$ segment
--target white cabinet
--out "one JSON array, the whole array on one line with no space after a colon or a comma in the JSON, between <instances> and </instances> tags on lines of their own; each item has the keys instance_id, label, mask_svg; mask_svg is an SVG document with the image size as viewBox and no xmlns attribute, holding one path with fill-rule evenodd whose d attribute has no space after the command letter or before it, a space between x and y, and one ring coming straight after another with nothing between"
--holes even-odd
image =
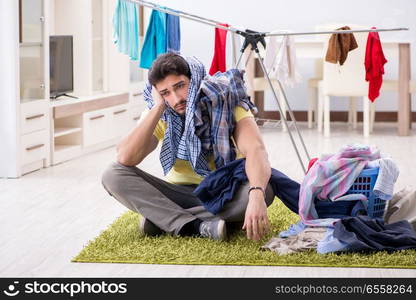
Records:
<instances>
[{"instance_id":1,"label":"white cabinet","mask_svg":"<svg viewBox=\"0 0 416 300\"><path fill-rule=\"evenodd\" d=\"M110 122L110 112L107 108L103 110L99 110L86 113L83 114L83 146L86 147L94 145L106 141L113 136L109 136Z\"/></svg>"},{"instance_id":2,"label":"white cabinet","mask_svg":"<svg viewBox=\"0 0 416 300\"><path fill-rule=\"evenodd\" d=\"M99 95L81 98L77 100L72 100L64 99L54 102L52 110L53 120L54 141L52 157L52 164L56 164L73 158L77 156L102 149L116 144L121 137L128 133L132 125L129 121L129 117L131 113L129 102L129 93L109 93Z\"/></svg>"},{"instance_id":3,"label":"white cabinet","mask_svg":"<svg viewBox=\"0 0 416 300\"><path fill-rule=\"evenodd\" d=\"M140 107L145 108L146 104L144 101L143 94L143 92L139 91L133 91L132 90L130 100L131 98L131 103L132 105Z\"/></svg>"},{"instance_id":4,"label":"white cabinet","mask_svg":"<svg viewBox=\"0 0 416 300\"><path fill-rule=\"evenodd\" d=\"M130 121L131 127L132 127L136 126L141 116L141 114L143 110L141 106L137 105L132 105L130 109Z\"/></svg>"},{"instance_id":5,"label":"white cabinet","mask_svg":"<svg viewBox=\"0 0 416 300\"><path fill-rule=\"evenodd\" d=\"M48 112L49 104L47 100L43 100L39 101L33 101L26 103L21 104L21 120L20 124L21 128L21 133L25 134L44 129L48 129L49 123Z\"/></svg>"},{"instance_id":6,"label":"white cabinet","mask_svg":"<svg viewBox=\"0 0 416 300\"><path fill-rule=\"evenodd\" d=\"M20 84L19 86L21 102L37 101L41 99L49 98L49 91L47 90L49 78L49 66L48 62L49 56L49 37L47 12L48 10L49 0L20 0L19 3L18 25L19 29L19 76Z\"/></svg>"},{"instance_id":7,"label":"white cabinet","mask_svg":"<svg viewBox=\"0 0 416 300\"><path fill-rule=\"evenodd\" d=\"M88 112L83 114L83 146L88 147L111 140L118 141L122 136L126 135L132 126L129 122L130 113L128 104L117 106L109 108Z\"/></svg>"},{"instance_id":8,"label":"white cabinet","mask_svg":"<svg viewBox=\"0 0 416 300\"><path fill-rule=\"evenodd\" d=\"M131 125L129 122L129 118L130 114L128 105L126 104L127 105L118 106L110 109L109 116L110 132L112 137L118 140L123 136L127 134L131 127Z\"/></svg>"},{"instance_id":9,"label":"white cabinet","mask_svg":"<svg viewBox=\"0 0 416 300\"><path fill-rule=\"evenodd\" d=\"M130 88L130 123L132 127L136 126L138 121L140 118L141 114L143 111L147 106L146 101L145 103L143 95L144 83L142 82L134 82L136 83L131 83Z\"/></svg>"},{"instance_id":10,"label":"white cabinet","mask_svg":"<svg viewBox=\"0 0 416 300\"><path fill-rule=\"evenodd\" d=\"M49 166L50 162L50 146L49 117L48 100L38 100L36 101L32 101L20 104L21 112L20 116L21 146L21 168L20 170L22 175L29 172L36 170L43 167Z\"/></svg>"},{"instance_id":11,"label":"white cabinet","mask_svg":"<svg viewBox=\"0 0 416 300\"><path fill-rule=\"evenodd\" d=\"M48 155L48 150L47 150L49 146L48 139L49 134L48 130L44 129L45 130L38 131L28 134L22 136L21 141L21 145L22 165L25 165L46 159L47 153Z\"/></svg>"},{"instance_id":12,"label":"white cabinet","mask_svg":"<svg viewBox=\"0 0 416 300\"><path fill-rule=\"evenodd\" d=\"M21 16L20 21L20 41L19 45L20 55L20 65L19 69L20 81L20 115L21 159L21 175L50 165L50 160L49 99L49 51L48 10L49 0L22 0L20 3Z\"/></svg>"},{"instance_id":13,"label":"white cabinet","mask_svg":"<svg viewBox=\"0 0 416 300\"><path fill-rule=\"evenodd\" d=\"M112 16L117 0L17 0L15 1L2 1L0 12L0 33L2 37L0 61L0 133L0 177L14 178L49 165L59 163L86 153L99 150L113 145L134 126L133 120L139 116L140 110L136 101L140 96L142 88L135 88L135 95L130 94L130 83L140 84L146 73L137 68L137 63L130 65L129 57L119 52L112 39ZM73 35L73 71L74 95L80 99L68 99L50 100L49 59L49 35ZM130 70L134 73L130 82Z\"/></svg>"},{"instance_id":14,"label":"white cabinet","mask_svg":"<svg viewBox=\"0 0 416 300\"><path fill-rule=\"evenodd\" d=\"M48 0L21 0L19 3L21 12L19 22L20 26L19 43L19 67L20 89L20 135L21 149L20 172L22 175L40 168L49 166L50 159L49 100L49 67L48 56L49 58L48 15L47 13L49 2Z\"/></svg>"}]
</instances>

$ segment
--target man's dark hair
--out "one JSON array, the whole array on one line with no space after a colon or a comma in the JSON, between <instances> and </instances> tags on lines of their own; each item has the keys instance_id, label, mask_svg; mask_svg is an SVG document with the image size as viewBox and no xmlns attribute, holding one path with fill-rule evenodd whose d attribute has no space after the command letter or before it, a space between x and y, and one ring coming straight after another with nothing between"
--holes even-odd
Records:
<instances>
[{"instance_id":1,"label":"man's dark hair","mask_svg":"<svg viewBox=\"0 0 416 300\"><path fill-rule=\"evenodd\" d=\"M148 75L148 79L151 85L155 86L159 82L165 79L169 75L184 75L189 78L191 77L189 65L183 57L174 53L167 53L159 56L157 58L153 63L149 71Z\"/></svg>"}]
</instances>

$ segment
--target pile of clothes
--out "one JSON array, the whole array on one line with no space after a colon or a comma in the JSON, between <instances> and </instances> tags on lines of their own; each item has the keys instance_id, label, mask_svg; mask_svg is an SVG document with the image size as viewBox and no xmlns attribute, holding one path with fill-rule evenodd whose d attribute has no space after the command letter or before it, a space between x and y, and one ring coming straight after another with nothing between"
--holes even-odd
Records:
<instances>
[{"instance_id":1,"label":"pile of clothes","mask_svg":"<svg viewBox=\"0 0 416 300\"><path fill-rule=\"evenodd\" d=\"M416 191L407 188L393 195L394 186L399 174L399 170L392 159L380 154L379 149L356 144L343 147L337 154L322 157L311 162L310 167L300 187L298 211L301 220L267 242L262 248L272 250L279 254L286 254L299 252L311 249L316 249L318 253L369 251L377 251L382 250L391 251L409 249L416 249ZM384 218L372 218L367 215L367 197L362 194L348 194L347 192L361 172L367 168L379 168L379 173L373 191L374 195L387 202ZM349 210L340 212L340 207L333 205L337 203L349 204ZM329 204L323 211L322 203Z\"/></svg>"},{"instance_id":2,"label":"pile of clothes","mask_svg":"<svg viewBox=\"0 0 416 300\"><path fill-rule=\"evenodd\" d=\"M321 254L333 252L394 250L416 249L416 190L407 188L393 195L394 186L399 174L398 168L392 159L385 155L381 155L379 150L365 145L356 144L343 147L338 153L321 157L310 162L308 171L301 185L276 169L272 169L269 183L274 193L290 210L299 215L301 220L266 243L262 248L271 250L281 254L295 253L315 248ZM193 192L202 202L207 210L214 214L218 213L233 197L240 185L248 180L245 170L245 159L237 159L207 175ZM371 193L386 203L384 218L372 218L367 215L369 201L363 193L351 193L350 188L364 169L378 169L378 174Z\"/></svg>"},{"instance_id":3,"label":"pile of clothes","mask_svg":"<svg viewBox=\"0 0 416 300\"><path fill-rule=\"evenodd\" d=\"M379 150L365 145L356 144L343 147L338 153L311 160L307 174L301 184L291 179L273 167L269 183L275 195L293 212L299 215L301 220L267 242L262 248L272 250L279 254L289 254L314 249L321 254L335 252L367 251L416 249L416 190L407 188L393 195L394 186L399 174L398 168L392 159L386 155L381 155ZM218 213L233 197L240 185L248 180L245 170L245 159L237 159L207 175L193 192L202 202L207 210L214 214ZM386 202L384 218L373 218L367 215L369 201L363 193L351 193L350 188L364 169L378 169L378 175L372 190L374 196Z\"/></svg>"}]
</instances>

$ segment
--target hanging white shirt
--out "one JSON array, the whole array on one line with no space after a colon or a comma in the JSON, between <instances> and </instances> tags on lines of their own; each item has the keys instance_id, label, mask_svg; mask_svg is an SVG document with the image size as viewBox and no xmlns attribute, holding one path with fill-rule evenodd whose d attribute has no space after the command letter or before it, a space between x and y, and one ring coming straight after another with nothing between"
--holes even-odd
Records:
<instances>
[{"instance_id":1,"label":"hanging white shirt","mask_svg":"<svg viewBox=\"0 0 416 300\"><path fill-rule=\"evenodd\" d=\"M289 86L293 87L295 83L301 82L301 77L296 68L296 52L294 40L293 36L287 35L282 37L280 36L270 36L266 47L265 64L266 69L272 79L278 79L282 83ZM280 43L277 39L281 39Z\"/></svg>"},{"instance_id":2,"label":"hanging white shirt","mask_svg":"<svg viewBox=\"0 0 416 300\"><path fill-rule=\"evenodd\" d=\"M240 50L244 42L244 37L236 33L232 32L230 32L230 39L227 39L227 49L231 49L231 52L227 52L227 70L231 68L235 68L236 64L237 61L241 54ZM233 25L233 27L239 28L243 28L245 27L239 25L237 26ZM243 64L240 64L239 68L244 68L244 62L241 63Z\"/></svg>"}]
</instances>

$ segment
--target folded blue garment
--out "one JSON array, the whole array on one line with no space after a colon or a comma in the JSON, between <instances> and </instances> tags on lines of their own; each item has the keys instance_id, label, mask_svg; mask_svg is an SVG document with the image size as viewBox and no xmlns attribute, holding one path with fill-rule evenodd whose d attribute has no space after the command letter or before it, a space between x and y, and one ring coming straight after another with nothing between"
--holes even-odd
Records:
<instances>
[{"instance_id":1,"label":"folded blue garment","mask_svg":"<svg viewBox=\"0 0 416 300\"><path fill-rule=\"evenodd\" d=\"M381 250L392 251L408 249L416 249L416 232L412 227L410 223L406 220L401 221L389 224L385 224L383 220L378 218L373 219L367 216L359 216L355 217L347 217L335 223L333 237L337 239L342 243L347 245L346 251L379 251Z\"/></svg>"}]
</instances>

